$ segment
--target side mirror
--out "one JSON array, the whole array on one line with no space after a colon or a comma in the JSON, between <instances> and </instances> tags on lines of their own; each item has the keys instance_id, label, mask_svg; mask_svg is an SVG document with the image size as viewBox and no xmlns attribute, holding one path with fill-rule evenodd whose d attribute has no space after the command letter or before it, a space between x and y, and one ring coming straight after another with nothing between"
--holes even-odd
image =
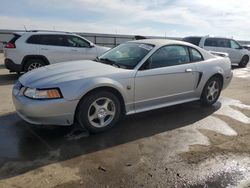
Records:
<instances>
[{"instance_id":1,"label":"side mirror","mask_svg":"<svg viewBox=\"0 0 250 188\"><path fill-rule=\"evenodd\" d=\"M92 48L96 46L92 43L90 43L89 47L90 45L90 48Z\"/></svg>"}]
</instances>

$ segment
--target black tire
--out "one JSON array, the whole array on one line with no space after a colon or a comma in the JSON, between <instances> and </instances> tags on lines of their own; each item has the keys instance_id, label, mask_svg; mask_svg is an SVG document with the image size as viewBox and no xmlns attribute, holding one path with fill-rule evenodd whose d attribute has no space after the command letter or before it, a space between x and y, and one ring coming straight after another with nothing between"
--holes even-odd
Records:
<instances>
[{"instance_id":1,"label":"black tire","mask_svg":"<svg viewBox=\"0 0 250 188\"><path fill-rule=\"evenodd\" d=\"M220 78L216 76L215 76L211 78L210 78L205 85L203 89L203 91L201 97L201 104L204 106L210 106L214 104L218 99L220 95L222 88L222 84L223 84ZM210 92L209 87L211 87L214 82L216 83L215 90L217 87L218 91L217 93L214 93L213 97Z\"/></svg>"},{"instance_id":2,"label":"black tire","mask_svg":"<svg viewBox=\"0 0 250 188\"><path fill-rule=\"evenodd\" d=\"M31 59L27 60L24 66L24 71L27 72L33 70L33 69L41 67L46 65L46 64L42 59L34 58L35 59Z\"/></svg>"},{"instance_id":3,"label":"black tire","mask_svg":"<svg viewBox=\"0 0 250 188\"><path fill-rule=\"evenodd\" d=\"M121 112L121 105L119 99L113 94L107 91L98 91L100 92L95 92L88 95L81 100L78 106L76 113L76 119L80 128L82 128L86 129L90 132L93 133L97 133L105 131L109 129L115 125L120 118ZM101 100L105 100L106 98L112 101L112 105L110 104L115 110L115 112L112 120L106 125L102 127L98 127L92 124L101 124L101 119L97 116L94 120L90 121L90 113L97 114L92 112L90 111L97 111L94 106L93 103L97 101L99 102ZM105 118L110 118L108 114L104 119L105 122ZM98 112L100 112L100 108ZM98 114L100 115L101 114L97 113Z\"/></svg>"},{"instance_id":4,"label":"black tire","mask_svg":"<svg viewBox=\"0 0 250 188\"><path fill-rule=\"evenodd\" d=\"M243 56L243 57L239 64L239 67L242 68L246 67L249 61L249 57L247 56Z\"/></svg>"}]
</instances>

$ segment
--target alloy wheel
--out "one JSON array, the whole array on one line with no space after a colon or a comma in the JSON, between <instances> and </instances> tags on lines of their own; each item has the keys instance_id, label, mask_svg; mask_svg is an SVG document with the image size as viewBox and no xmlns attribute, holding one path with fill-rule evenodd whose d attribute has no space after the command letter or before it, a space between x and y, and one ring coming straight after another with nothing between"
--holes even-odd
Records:
<instances>
[{"instance_id":1,"label":"alloy wheel","mask_svg":"<svg viewBox=\"0 0 250 188\"><path fill-rule=\"evenodd\" d=\"M218 97L220 89L219 88L219 83L217 81L213 80L212 83L211 81L207 88L207 93L206 97L209 102L212 102L213 101Z\"/></svg>"},{"instance_id":2,"label":"alloy wheel","mask_svg":"<svg viewBox=\"0 0 250 188\"><path fill-rule=\"evenodd\" d=\"M31 63L28 68L28 71L30 71L34 69L36 69L43 66L41 63L33 62L35 63Z\"/></svg>"},{"instance_id":3,"label":"alloy wheel","mask_svg":"<svg viewBox=\"0 0 250 188\"><path fill-rule=\"evenodd\" d=\"M110 124L114 118L115 116L116 110L114 101L111 100L111 99L104 97L96 100L91 104L88 110L88 119L91 125L97 128L101 128L106 126Z\"/></svg>"}]
</instances>

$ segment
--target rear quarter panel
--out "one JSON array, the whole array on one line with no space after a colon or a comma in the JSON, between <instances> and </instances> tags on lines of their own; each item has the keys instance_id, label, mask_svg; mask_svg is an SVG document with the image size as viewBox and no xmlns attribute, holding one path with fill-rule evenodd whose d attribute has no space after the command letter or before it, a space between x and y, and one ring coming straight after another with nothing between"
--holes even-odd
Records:
<instances>
[{"instance_id":1,"label":"rear quarter panel","mask_svg":"<svg viewBox=\"0 0 250 188\"><path fill-rule=\"evenodd\" d=\"M203 88L208 80L214 75L217 74L219 74L223 76L223 81L225 82L229 76L232 76L231 65L230 59L227 57L228 58L220 57L216 57L215 55L215 58L208 59L204 61L197 63L196 66L197 71L201 73L202 75L201 80L197 88L197 94L200 96L202 92ZM227 84L229 83L225 83L223 84Z\"/></svg>"}]
</instances>

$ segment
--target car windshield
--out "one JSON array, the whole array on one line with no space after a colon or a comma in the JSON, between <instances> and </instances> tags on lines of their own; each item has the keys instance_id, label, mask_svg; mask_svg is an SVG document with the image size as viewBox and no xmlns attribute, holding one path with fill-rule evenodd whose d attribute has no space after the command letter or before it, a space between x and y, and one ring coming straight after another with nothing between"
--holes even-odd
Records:
<instances>
[{"instance_id":1,"label":"car windshield","mask_svg":"<svg viewBox=\"0 0 250 188\"><path fill-rule=\"evenodd\" d=\"M124 43L112 49L106 53L97 58L97 61L104 63L110 64L116 66L120 68L132 69L149 53L154 47L154 45L141 43Z\"/></svg>"}]
</instances>

